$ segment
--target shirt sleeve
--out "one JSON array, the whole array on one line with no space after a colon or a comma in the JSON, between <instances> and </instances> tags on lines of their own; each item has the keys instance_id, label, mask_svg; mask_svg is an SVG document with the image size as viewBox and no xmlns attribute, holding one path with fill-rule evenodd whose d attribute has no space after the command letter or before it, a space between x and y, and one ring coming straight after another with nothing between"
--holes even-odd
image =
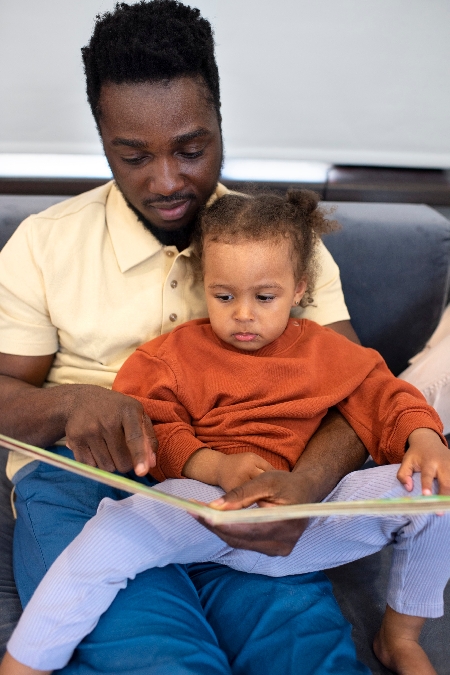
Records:
<instances>
[{"instance_id":1,"label":"shirt sleeve","mask_svg":"<svg viewBox=\"0 0 450 675\"><path fill-rule=\"evenodd\" d=\"M393 376L384 361L380 360L361 384L350 396L336 406L347 420L364 444L370 454L378 464L399 463L403 460L409 435L417 428L428 428L438 433L443 443L447 445L445 438L442 434L443 428L439 417L434 409L428 405L420 392L413 386Z\"/></svg>"},{"instance_id":2,"label":"shirt sleeve","mask_svg":"<svg viewBox=\"0 0 450 675\"><path fill-rule=\"evenodd\" d=\"M318 276L313 294L313 302L308 306L304 308L301 307L292 309L291 315L297 318L303 318L312 320L321 325L327 325L336 322L351 319L345 302L341 284L339 269L336 263L328 250L322 242L319 242L317 256L317 260L320 271Z\"/></svg>"},{"instance_id":3,"label":"shirt sleeve","mask_svg":"<svg viewBox=\"0 0 450 675\"><path fill-rule=\"evenodd\" d=\"M146 413L152 421L159 446L156 454L157 462L155 467L150 470L151 475L157 480L161 481L167 478L182 478L182 470L188 458L199 449L206 445L196 438L190 415L177 396L178 388L176 378L170 366L157 356L151 356L139 349L130 356L119 371L113 385L113 389L133 397L141 402Z\"/></svg>"},{"instance_id":4,"label":"shirt sleeve","mask_svg":"<svg viewBox=\"0 0 450 675\"><path fill-rule=\"evenodd\" d=\"M29 217L21 224L4 247L0 254L0 352L11 354L29 356L38 356L56 353L58 349L58 340L57 329L52 324L47 304L43 272L37 261L33 243L33 217Z\"/></svg>"}]
</instances>

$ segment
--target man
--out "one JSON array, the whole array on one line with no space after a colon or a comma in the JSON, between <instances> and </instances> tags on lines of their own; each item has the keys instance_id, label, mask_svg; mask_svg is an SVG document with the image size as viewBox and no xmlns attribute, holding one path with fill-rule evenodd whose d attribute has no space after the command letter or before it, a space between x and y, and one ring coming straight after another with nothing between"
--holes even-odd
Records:
<instances>
[{"instance_id":1,"label":"man","mask_svg":"<svg viewBox=\"0 0 450 675\"><path fill-rule=\"evenodd\" d=\"M98 20L90 45L83 50L88 96L115 182L75 198L25 221L5 247L0 260L0 314L1 432L47 448L65 439L55 450L68 455L70 449L78 460L107 469L144 477L154 461L156 446L151 424L137 401L109 390L118 368L135 347L189 319L206 315L203 295L191 272L189 241L199 209L225 191L218 183L222 159L219 84L211 26L194 10L170 0L121 5ZM347 627L333 602L328 585L321 575L275 579L238 573L213 565L193 565L188 568L174 566L145 572L128 584L62 673L246 673L362 673L368 670L356 662ZM124 498L124 494L17 456L9 457L8 472L16 487L15 575L23 605L52 561L90 518L102 497ZM366 451L341 417L332 413L312 440L292 474L265 473L229 499L256 498L283 504L321 500L343 476L362 464ZM316 288L315 305L303 314L355 338L342 297L337 269L328 253L322 249L323 274ZM304 521L273 526L221 528L220 535L233 545L277 555L290 551L305 527ZM246 614L238 629L232 617L240 601Z\"/></svg>"}]
</instances>

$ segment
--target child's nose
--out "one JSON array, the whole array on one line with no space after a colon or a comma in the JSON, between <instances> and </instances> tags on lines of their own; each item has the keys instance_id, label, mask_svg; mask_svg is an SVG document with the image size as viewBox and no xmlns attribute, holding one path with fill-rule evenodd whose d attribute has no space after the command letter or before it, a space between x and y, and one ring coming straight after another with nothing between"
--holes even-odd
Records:
<instances>
[{"instance_id":1,"label":"child's nose","mask_svg":"<svg viewBox=\"0 0 450 675\"><path fill-rule=\"evenodd\" d=\"M240 303L235 309L234 318L238 321L243 322L248 321L252 321L254 318L254 313L251 307L250 303Z\"/></svg>"}]
</instances>

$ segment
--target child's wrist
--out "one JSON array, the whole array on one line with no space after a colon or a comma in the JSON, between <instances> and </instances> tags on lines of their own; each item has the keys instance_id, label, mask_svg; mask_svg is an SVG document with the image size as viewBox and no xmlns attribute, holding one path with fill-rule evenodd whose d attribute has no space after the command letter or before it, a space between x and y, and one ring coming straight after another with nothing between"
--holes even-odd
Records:
<instances>
[{"instance_id":1,"label":"child's wrist","mask_svg":"<svg viewBox=\"0 0 450 675\"><path fill-rule=\"evenodd\" d=\"M433 442L437 440L442 444L441 436L433 429L425 427L421 427L412 431L409 435L407 440L409 445L416 441L429 442Z\"/></svg>"},{"instance_id":2,"label":"child's wrist","mask_svg":"<svg viewBox=\"0 0 450 675\"><path fill-rule=\"evenodd\" d=\"M208 447L204 447L197 450L189 457L182 469L182 476L196 480L212 485L217 485L218 473L218 467L221 454Z\"/></svg>"}]
</instances>

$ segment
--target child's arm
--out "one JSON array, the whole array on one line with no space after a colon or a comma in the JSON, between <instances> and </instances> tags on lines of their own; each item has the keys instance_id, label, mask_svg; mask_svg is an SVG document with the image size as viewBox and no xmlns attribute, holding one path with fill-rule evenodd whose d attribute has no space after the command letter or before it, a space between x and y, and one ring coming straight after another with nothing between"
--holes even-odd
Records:
<instances>
[{"instance_id":1,"label":"child's arm","mask_svg":"<svg viewBox=\"0 0 450 675\"><path fill-rule=\"evenodd\" d=\"M205 447L198 450L188 459L183 468L182 476L193 479L212 485L217 485L227 492L256 477L266 471L272 471L274 466L256 454L250 452L228 455L210 448Z\"/></svg>"},{"instance_id":2,"label":"child's arm","mask_svg":"<svg viewBox=\"0 0 450 675\"><path fill-rule=\"evenodd\" d=\"M38 670L30 667L23 664L18 661L7 652L6 652L0 666L0 675L49 675L54 671L48 670Z\"/></svg>"},{"instance_id":3,"label":"child's arm","mask_svg":"<svg viewBox=\"0 0 450 675\"><path fill-rule=\"evenodd\" d=\"M428 428L418 428L411 433L408 438L409 446L397 475L399 480L410 492L413 487L413 480L412 476L414 472L421 472L422 494L427 495L432 494L432 482L436 477L439 487L439 494L450 494L450 450L444 446L438 434Z\"/></svg>"},{"instance_id":4,"label":"child's arm","mask_svg":"<svg viewBox=\"0 0 450 675\"><path fill-rule=\"evenodd\" d=\"M356 432L376 462L380 464L395 463L402 463L398 478L408 490L412 488L412 472L421 471L422 488L428 495L435 477L439 482L439 494L450 494L450 452L442 433L442 424L435 410L427 404L422 394L410 384L393 376L380 356L379 361L361 384L351 395L337 406L340 411Z\"/></svg>"}]
</instances>

